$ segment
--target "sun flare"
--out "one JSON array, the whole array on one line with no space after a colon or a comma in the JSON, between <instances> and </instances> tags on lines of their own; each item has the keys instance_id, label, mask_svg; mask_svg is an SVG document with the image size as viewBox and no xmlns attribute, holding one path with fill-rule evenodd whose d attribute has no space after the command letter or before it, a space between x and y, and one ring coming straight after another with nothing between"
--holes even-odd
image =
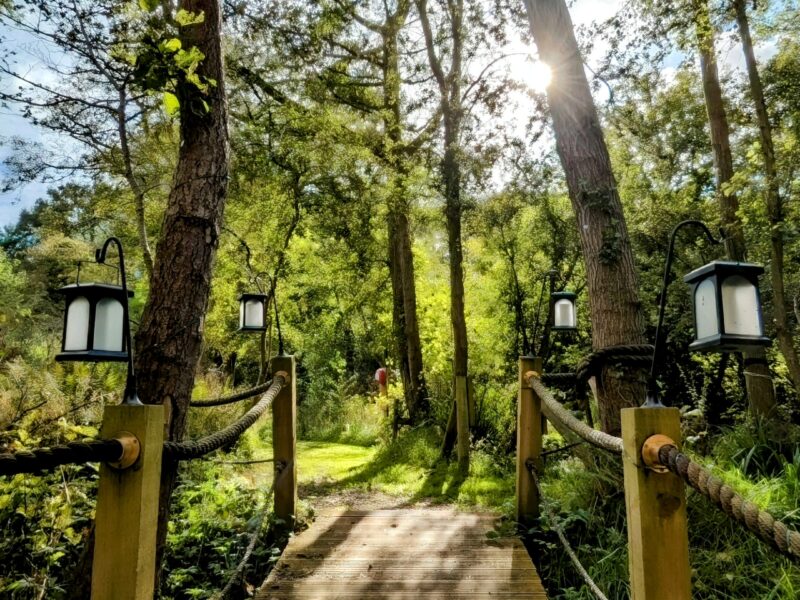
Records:
<instances>
[{"instance_id":1,"label":"sun flare","mask_svg":"<svg viewBox=\"0 0 800 600\"><path fill-rule=\"evenodd\" d=\"M534 60L529 56L518 56L512 58L509 66L515 80L533 90L540 93L545 92L552 79L552 73L550 67L545 63L538 60Z\"/></svg>"}]
</instances>

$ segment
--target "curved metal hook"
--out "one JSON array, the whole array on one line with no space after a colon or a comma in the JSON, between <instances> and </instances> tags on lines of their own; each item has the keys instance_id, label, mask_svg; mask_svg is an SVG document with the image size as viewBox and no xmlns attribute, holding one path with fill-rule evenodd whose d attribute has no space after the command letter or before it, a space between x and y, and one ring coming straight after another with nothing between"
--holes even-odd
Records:
<instances>
[{"instance_id":1,"label":"curved metal hook","mask_svg":"<svg viewBox=\"0 0 800 600\"><path fill-rule=\"evenodd\" d=\"M123 294L123 332L128 353L128 369L125 392L124 393L123 404L130 405L143 405L138 398L136 380L133 363L134 356L130 326L128 291L125 267L123 246L118 238L113 236L108 238L100 249L96 249L95 254L95 259L98 264L105 264L108 248L112 243L116 245L118 251L119 269Z\"/></svg>"},{"instance_id":2,"label":"curved metal hook","mask_svg":"<svg viewBox=\"0 0 800 600\"><path fill-rule=\"evenodd\" d=\"M659 356L663 351L664 342L663 337L663 324L669 280L674 253L675 240L678 232L685 227L692 226L699 227L711 244L718 245L725 241L725 231L720 227L721 239L715 239L710 230L702 221L691 219L678 223L671 232L661 291L659 311L653 354L647 386L646 400L644 406L663 406L657 394L656 383L656 371Z\"/></svg>"}]
</instances>

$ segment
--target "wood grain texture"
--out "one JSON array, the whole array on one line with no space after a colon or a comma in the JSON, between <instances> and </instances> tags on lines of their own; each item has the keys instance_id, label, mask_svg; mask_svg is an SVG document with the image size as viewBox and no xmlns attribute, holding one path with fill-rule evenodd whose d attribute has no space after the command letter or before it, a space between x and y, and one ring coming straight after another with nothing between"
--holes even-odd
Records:
<instances>
[{"instance_id":1,"label":"wood grain texture","mask_svg":"<svg viewBox=\"0 0 800 600\"><path fill-rule=\"evenodd\" d=\"M446 509L427 508L363 511L334 509L322 513L310 527L290 541L277 565L256 596L260 600L278 600L301 599L328 600L341 599L438 600L523 598L537 600L546 598L538 573L520 540L515 537L495 537L497 517L486 514L461 513Z\"/></svg>"},{"instance_id":2,"label":"wood grain texture","mask_svg":"<svg viewBox=\"0 0 800 600\"><path fill-rule=\"evenodd\" d=\"M537 490L526 464L528 460L533 460L537 469L541 469L542 427L542 420L541 400L534 392L525 376L528 371L542 372L542 359L537 357L519 357L519 387L517 409L517 449L516 472L516 505L517 521L528 527L533 527L539 515L539 499Z\"/></svg>"}]
</instances>

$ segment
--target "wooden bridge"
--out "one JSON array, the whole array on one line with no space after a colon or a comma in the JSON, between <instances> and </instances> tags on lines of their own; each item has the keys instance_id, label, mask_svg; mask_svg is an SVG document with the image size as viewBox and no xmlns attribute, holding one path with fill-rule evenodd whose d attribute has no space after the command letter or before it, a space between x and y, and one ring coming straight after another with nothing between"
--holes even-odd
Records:
<instances>
[{"instance_id":1,"label":"wooden bridge","mask_svg":"<svg viewBox=\"0 0 800 600\"><path fill-rule=\"evenodd\" d=\"M320 514L309 529L292 539L258 595L258 600L324 600L355 599L424 600L542 599L546 596L537 572L525 548L517 536L503 537L496 535L497 516L483 513L463 513L448 509L423 508L361 511L336 509Z\"/></svg>"}]
</instances>

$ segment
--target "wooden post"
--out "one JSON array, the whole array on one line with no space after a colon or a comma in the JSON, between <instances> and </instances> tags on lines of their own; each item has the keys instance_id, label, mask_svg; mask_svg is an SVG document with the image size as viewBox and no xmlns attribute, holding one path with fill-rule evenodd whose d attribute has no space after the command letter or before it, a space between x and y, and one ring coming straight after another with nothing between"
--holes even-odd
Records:
<instances>
[{"instance_id":1,"label":"wooden post","mask_svg":"<svg viewBox=\"0 0 800 600\"><path fill-rule=\"evenodd\" d=\"M105 407L101 436L105 438L119 437L119 433L128 432L137 438L140 448L139 457L130 468L117 469L106 464L100 465L100 477L95 516L95 540L91 589L91 600L151 600L154 596L156 541L162 454L164 438L164 407L160 405L132 406L119 405Z\"/></svg>"},{"instance_id":2,"label":"wooden post","mask_svg":"<svg viewBox=\"0 0 800 600\"><path fill-rule=\"evenodd\" d=\"M287 373L289 378L273 402L273 448L275 485L274 492L274 513L276 518L282 520L285 528L292 529L295 520L297 497L296 432L296 377L295 360L293 356L277 356L272 359L271 368L273 376L280 372Z\"/></svg>"},{"instance_id":3,"label":"wooden post","mask_svg":"<svg viewBox=\"0 0 800 600\"><path fill-rule=\"evenodd\" d=\"M535 393L524 376L531 371L541 372L543 359L536 357L519 357L519 384L517 421L516 513L518 522L528 528L534 525L539 516L539 497L534 481L527 467L527 461L532 460L537 469L541 469L542 424L541 400Z\"/></svg>"},{"instance_id":4,"label":"wooden post","mask_svg":"<svg viewBox=\"0 0 800 600\"><path fill-rule=\"evenodd\" d=\"M462 474L468 473L469 467L470 434L469 425L469 414L467 394L467 380L466 376L455 376L455 383L456 416L457 426L457 450L459 469Z\"/></svg>"},{"instance_id":5,"label":"wooden post","mask_svg":"<svg viewBox=\"0 0 800 600\"><path fill-rule=\"evenodd\" d=\"M628 408L621 411L622 420L623 456L631 594L631 600L689 600L691 583L690 574L685 490L682 480L671 472L657 472L645 467L642 455L642 448L646 439L655 434L664 434L680 445L680 414L677 408Z\"/></svg>"}]
</instances>

